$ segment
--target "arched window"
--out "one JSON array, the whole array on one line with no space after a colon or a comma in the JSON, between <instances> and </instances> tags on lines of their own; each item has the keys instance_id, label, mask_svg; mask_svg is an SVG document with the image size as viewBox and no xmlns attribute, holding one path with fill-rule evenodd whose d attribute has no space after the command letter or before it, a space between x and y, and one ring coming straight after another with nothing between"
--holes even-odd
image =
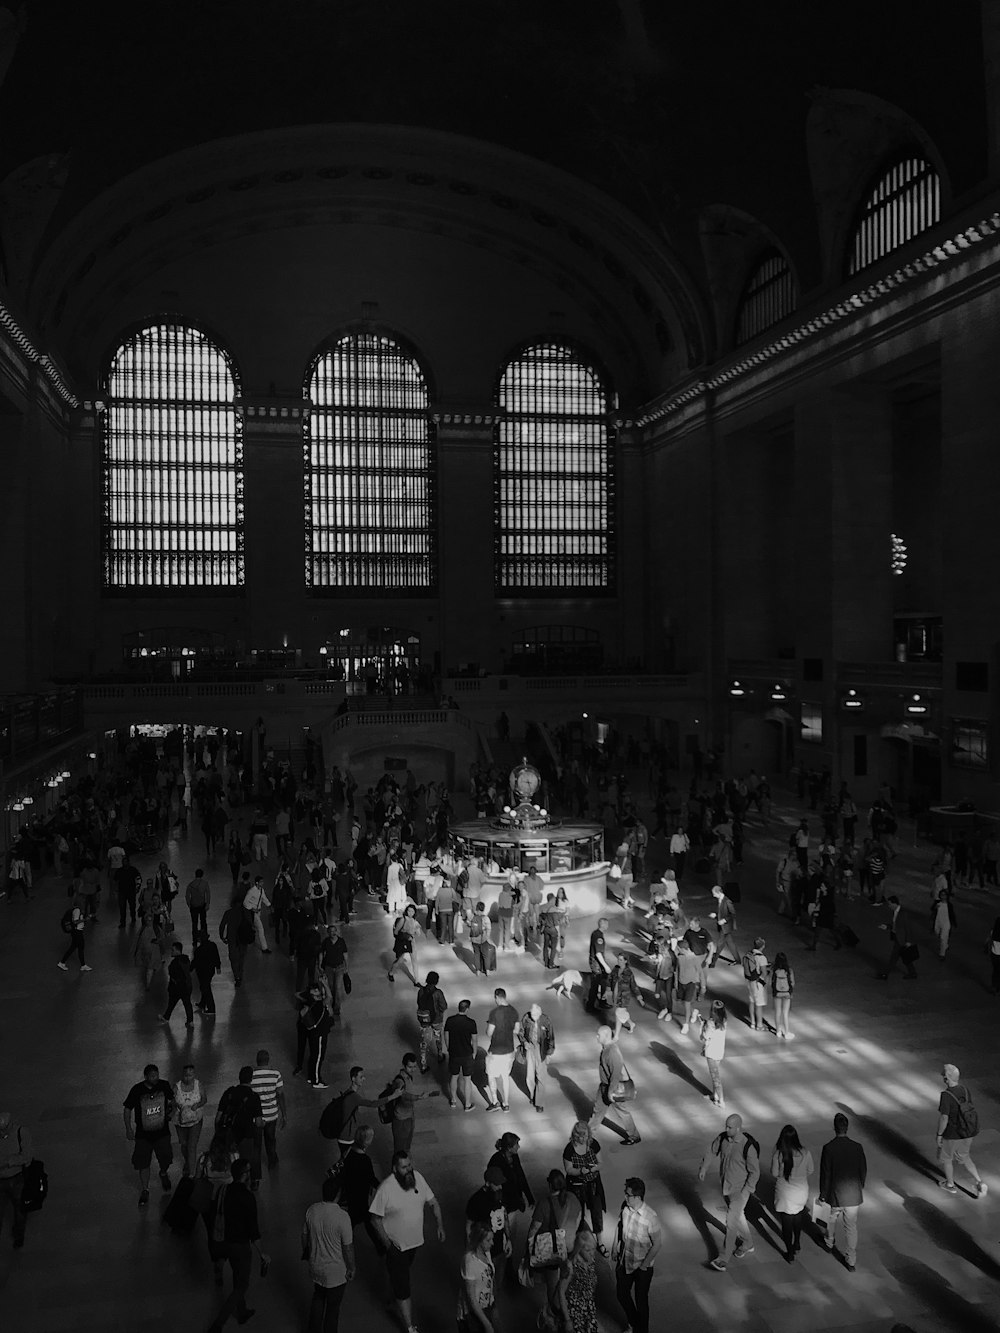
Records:
<instances>
[{"instance_id":1,"label":"arched window","mask_svg":"<svg viewBox=\"0 0 1000 1333\"><path fill-rule=\"evenodd\" d=\"M793 312L797 303L797 290L794 276L786 258L776 250L771 249L759 260L751 275L742 295L738 309L735 342L737 346L744 344L778 323Z\"/></svg>"},{"instance_id":2,"label":"arched window","mask_svg":"<svg viewBox=\"0 0 1000 1333\"><path fill-rule=\"evenodd\" d=\"M433 431L429 418L427 382L415 358L391 338L374 332L347 333L316 358L306 390L311 407L305 431L306 535L306 583L313 592L409 594L434 592L437 580L436 505L436 462Z\"/></svg>"},{"instance_id":3,"label":"arched window","mask_svg":"<svg viewBox=\"0 0 1000 1333\"><path fill-rule=\"evenodd\" d=\"M923 157L909 154L882 172L866 197L854 231L848 266L849 276L857 273L880 260L938 222L940 218L940 182L937 172Z\"/></svg>"},{"instance_id":4,"label":"arched window","mask_svg":"<svg viewBox=\"0 0 1000 1333\"><path fill-rule=\"evenodd\" d=\"M614 589L614 456L608 420L609 396L597 371L568 346L541 342L523 349L503 370L495 400L503 412L495 430L494 490L495 502L495 586L498 593L513 594L570 591L581 594L611 593Z\"/></svg>"},{"instance_id":5,"label":"arched window","mask_svg":"<svg viewBox=\"0 0 1000 1333\"><path fill-rule=\"evenodd\" d=\"M229 357L199 330L177 323L162 322L145 326L122 342L113 354L106 380L107 401L103 428L104 580L107 590L237 589L244 583L241 422L234 407L239 392Z\"/></svg>"}]
</instances>

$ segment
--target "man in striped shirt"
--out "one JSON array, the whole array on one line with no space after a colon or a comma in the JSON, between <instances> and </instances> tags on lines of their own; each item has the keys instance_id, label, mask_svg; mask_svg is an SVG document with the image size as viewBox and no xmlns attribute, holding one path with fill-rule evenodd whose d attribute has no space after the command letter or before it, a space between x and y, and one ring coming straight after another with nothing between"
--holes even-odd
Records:
<instances>
[{"instance_id":1,"label":"man in striped shirt","mask_svg":"<svg viewBox=\"0 0 1000 1333\"><path fill-rule=\"evenodd\" d=\"M262 1147L266 1154L269 1168L274 1168L278 1162L276 1143L276 1134L279 1127L283 1130L286 1125L286 1106L282 1076L279 1071L270 1067L270 1054L266 1049L257 1051L256 1063L250 1087L259 1095L261 1101L263 1126L255 1132L253 1153L251 1163L251 1187L254 1191L259 1187L262 1171Z\"/></svg>"}]
</instances>

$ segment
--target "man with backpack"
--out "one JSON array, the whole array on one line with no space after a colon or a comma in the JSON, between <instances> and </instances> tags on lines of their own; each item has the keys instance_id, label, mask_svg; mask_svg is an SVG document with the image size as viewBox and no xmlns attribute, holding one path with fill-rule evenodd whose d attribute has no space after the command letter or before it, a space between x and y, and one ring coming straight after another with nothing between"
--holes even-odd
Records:
<instances>
[{"instance_id":1,"label":"man with backpack","mask_svg":"<svg viewBox=\"0 0 1000 1333\"><path fill-rule=\"evenodd\" d=\"M416 1000L418 1025L420 1029L419 1064L422 1074L428 1071L428 1048L433 1040L436 1047L439 1062L444 1062L443 1028L444 1016L447 1010L447 1000L438 984L440 975L435 971L431 971L427 975L424 985L418 989Z\"/></svg>"},{"instance_id":2,"label":"man with backpack","mask_svg":"<svg viewBox=\"0 0 1000 1333\"><path fill-rule=\"evenodd\" d=\"M168 968L167 1008L160 1017L161 1022L169 1024L172 1012L179 1001L183 1005L187 1029L193 1028L192 984L190 959L183 953L183 945L179 940L172 943L172 954Z\"/></svg>"},{"instance_id":3,"label":"man with backpack","mask_svg":"<svg viewBox=\"0 0 1000 1333\"><path fill-rule=\"evenodd\" d=\"M760 1176L760 1147L755 1138L744 1132L742 1118L734 1114L727 1117L724 1130L711 1141L699 1169L698 1176L703 1181L713 1160L717 1160L722 1194L726 1205L726 1226L723 1252L710 1262L713 1270L724 1272L732 1258L740 1259L756 1249L747 1231L744 1214L747 1204L755 1189Z\"/></svg>"},{"instance_id":4,"label":"man with backpack","mask_svg":"<svg viewBox=\"0 0 1000 1333\"><path fill-rule=\"evenodd\" d=\"M363 1108L377 1108L382 1119L382 1108L388 1108L391 1116L391 1103L401 1095L402 1089L394 1087L392 1094L374 1098L364 1097L363 1091L366 1075L363 1066L353 1066L350 1070L350 1085L327 1104L320 1118L319 1131L324 1138L337 1140L344 1158L354 1145L358 1124L358 1113Z\"/></svg>"},{"instance_id":5,"label":"man with backpack","mask_svg":"<svg viewBox=\"0 0 1000 1333\"><path fill-rule=\"evenodd\" d=\"M140 1189L138 1207L145 1208L149 1201L149 1169L154 1153L160 1169L160 1181L165 1192L171 1189L169 1170L173 1155L170 1127L170 1120L176 1106L173 1089L168 1081L160 1080L158 1066L149 1063L143 1070L143 1080L132 1087L123 1103L123 1116L127 1140L135 1144L131 1161L138 1173Z\"/></svg>"},{"instance_id":6,"label":"man with backpack","mask_svg":"<svg viewBox=\"0 0 1000 1333\"><path fill-rule=\"evenodd\" d=\"M85 917L79 897L75 897L72 904L65 912L61 920L61 927L67 938L67 948L57 965L61 970L68 971L68 960L73 953L77 953L81 972L88 972L93 969L85 962Z\"/></svg>"},{"instance_id":7,"label":"man with backpack","mask_svg":"<svg viewBox=\"0 0 1000 1333\"><path fill-rule=\"evenodd\" d=\"M769 977L769 967L768 960L764 952L765 940L758 936L754 941L751 950L745 954L742 961L745 981L748 993L749 1023L752 1031L764 1030L767 1026L764 1016L764 1011L767 1001L767 984Z\"/></svg>"},{"instance_id":8,"label":"man with backpack","mask_svg":"<svg viewBox=\"0 0 1000 1333\"><path fill-rule=\"evenodd\" d=\"M957 1192L954 1177L955 1165L964 1165L974 1182L977 1196L984 1197L988 1189L970 1155L972 1140L979 1132L979 1118L968 1089L960 1082L960 1071L954 1064L944 1064L942 1071L944 1087L938 1103L937 1150L944 1177L937 1184L951 1195Z\"/></svg>"},{"instance_id":9,"label":"man with backpack","mask_svg":"<svg viewBox=\"0 0 1000 1333\"><path fill-rule=\"evenodd\" d=\"M225 1137L231 1149L236 1151L250 1164L253 1155L255 1134L263 1129L263 1110L260 1095L252 1088L254 1069L248 1065L239 1069L238 1084L226 1089L221 1097L215 1118L215 1130Z\"/></svg>"}]
</instances>

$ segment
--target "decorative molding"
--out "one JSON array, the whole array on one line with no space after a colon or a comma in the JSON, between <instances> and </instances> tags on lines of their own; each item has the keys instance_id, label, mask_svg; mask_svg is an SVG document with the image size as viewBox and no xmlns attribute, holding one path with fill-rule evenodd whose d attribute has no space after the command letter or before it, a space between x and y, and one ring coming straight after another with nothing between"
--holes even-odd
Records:
<instances>
[{"instance_id":1,"label":"decorative molding","mask_svg":"<svg viewBox=\"0 0 1000 1333\"><path fill-rule=\"evenodd\" d=\"M807 344L833 327L853 321L862 313L867 315L874 306L882 305L933 271L968 257L970 251L981 248L1000 232L1000 212L995 212L886 274L880 277L759 348L711 374L698 378L647 408L627 424L644 428L663 420L708 393L730 385L803 344Z\"/></svg>"},{"instance_id":2,"label":"decorative molding","mask_svg":"<svg viewBox=\"0 0 1000 1333\"><path fill-rule=\"evenodd\" d=\"M39 368L51 388L55 392L65 405L74 408L79 407L79 400L67 384L59 369L48 355L40 351L0 298L0 327L12 343L16 346L22 357L26 362Z\"/></svg>"}]
</instances>

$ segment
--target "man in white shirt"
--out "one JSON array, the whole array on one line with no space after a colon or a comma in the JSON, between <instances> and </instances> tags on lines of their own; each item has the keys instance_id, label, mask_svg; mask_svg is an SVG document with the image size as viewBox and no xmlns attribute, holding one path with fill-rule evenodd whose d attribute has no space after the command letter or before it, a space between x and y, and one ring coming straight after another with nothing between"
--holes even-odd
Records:
<instances>
[{"instance_id":1,"label":"man in white shirt","mask_svg":"<svg viewBox=\"0 0 1000 1333\"><path fill-rule=\"evenodd\" d=\"M438 1241L444 1243L445 1234L440 1206L425 1179L413 1169L409 1151L400 1149L393 1154L391 1174L380 1185L373 1198L369 1210L373 1226L381 1242L386 1248L386 1265L392 1294L398 1305L408 1333L416 1333L412 1312L410 1269L424 1238L424 1209L429 1206L436 1217Z\"/></svg>"},{"instance_id":2,"label":"man in white shirt","mask_svg":"<svg viewBox=\"0 0 1000 1333\"><path fill-rule=\"evenodd\" d=\"M118 872L124 863L126 856L126 850L115 840L107 850L107 867L109 890L116 888Z\"/></svg>"},{"instance_id":3,"label":"man in white shirt","mask_svg":"<svg viewBox=\"0 0 1000 1333\"><path fill-rule=\"evenodd\" d=\"M689 837L679 825L670 838L669 849L672 860L672 867L675 873L676 882L680 882L683 876L685 862L690 846Z\"/></svg>"},{"instance_id":4,"label":"man in white shirt","mask_svg":"<svg viewBox=\"0 0 1000 1333\"><path fill-rule=\"evenodd\" d=\"M256 876L253 885L245 894L243 901L243 908L253 915L254 928L258 945L263 953L267 954L271 952L268 946L264 929L262 917L262 908L270 906L270 902L267 898L263 886L263 880L262 876Z\"/></svg>"},{"instance_id":5,"label":"man in white shirt","mask_svg":"<svg viewBox=\"0 0 1000 1333\"><path fill-rule=\"evenodd\" d=\"M322 1183L322 1202L312 1204L306 1211L302 1234L303 1253L314 1288L308 1325L310 1329L334 1329L338 1328L340 1308L348 1284L353 1279L356 1270L353 1240L353 1225L344 1201L339 1198L340 1190L339 1182L328 1178Z\"/></svg>"}]
</instances>

